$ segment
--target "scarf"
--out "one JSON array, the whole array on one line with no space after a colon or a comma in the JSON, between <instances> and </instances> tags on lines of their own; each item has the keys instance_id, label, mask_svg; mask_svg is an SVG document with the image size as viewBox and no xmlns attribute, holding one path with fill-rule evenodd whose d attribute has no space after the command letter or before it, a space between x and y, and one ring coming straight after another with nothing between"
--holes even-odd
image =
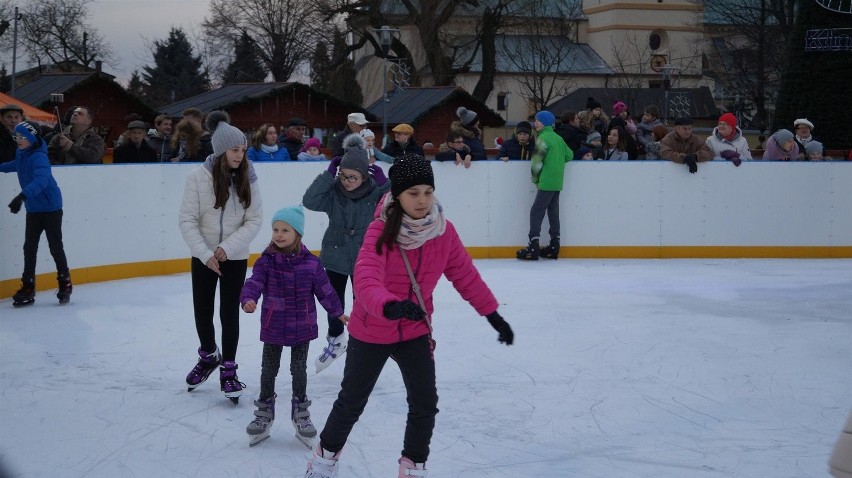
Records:
<instances>
[{"instance_id":1,"label":"scarf","mask_svg":"<svg viewBox=\"0 0 852 478\"><path fill-rule=\"evenodd\" d=\"M335 186L343 199L340 201L343 202L347 199L356 200L362 198L373 190L375 184L369 176L362 183L359 187L351 191L347 190L346 189L341 181L335 178Z\"/></svg>"},{"instance_id":2,"label":"scarf","mask_svg":"<svg viewBox=\"0 0 852 478\"><path fill-rule=\"evenodd\" d=\"M271 145L261 144L261 150L266 153L273 153L277 152L279 148L278 144Z\"/></svg>"},{"instance_id":3,"label":"scarf","mask_svg":"<svg viewBox=\"0 0 852 478\"><path fill-rule=\"evenodd\" d=\"M432 208L424 218L420 219L414 219L404 213L402 219L401 226L396 238L396 241L400 248L406 250L412 250L421 246L427 241L443 234L446 228L446 220L443 213L443 208L437 198L434 198ZM391 194L386 194L382 207L380 219L383 221L387 221L387 211L390 205L394 200Z\"/></svg>"}]
</instances>

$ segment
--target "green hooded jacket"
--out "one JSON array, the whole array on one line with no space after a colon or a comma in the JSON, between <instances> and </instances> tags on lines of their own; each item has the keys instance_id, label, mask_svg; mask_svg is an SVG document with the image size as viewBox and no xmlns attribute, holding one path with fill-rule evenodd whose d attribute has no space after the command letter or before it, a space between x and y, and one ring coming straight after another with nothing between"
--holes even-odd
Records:
<instances>
[{"instance_id":1,"label":"green hooded jacket","mask_svg":"<svg viewBox=\"0 0 852 478\"><path fill-rule=\"evenodd\" d=\"M531 181L537 185L538 190L545 191L562 191L564 182L564 169L567 162L573 159L573 152L559 135L555 133L552 126L544 126L538 134L535 150L531 163Z\"/></svg>"}]
</instances>

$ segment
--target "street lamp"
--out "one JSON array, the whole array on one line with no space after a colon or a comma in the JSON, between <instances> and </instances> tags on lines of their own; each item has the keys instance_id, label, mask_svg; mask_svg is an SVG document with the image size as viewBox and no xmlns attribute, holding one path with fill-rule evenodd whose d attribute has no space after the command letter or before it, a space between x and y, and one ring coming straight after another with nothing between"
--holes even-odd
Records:
<instances>
[{"instance_id":1,"label":"street lamp","mask_svg":"<svg viewBox=\"0 0 852 478\"><path fill-rule=\"evenodd\" d=\"M668 125L669 101L669 92L671 85L671 78L674 68L671 64L667 63L661 67L661 71L663 76L664 100L665 103L664 108L664 124Z\"/></svg>"},{"instance_id":2,"label":"street lamp","mask_svg":"<svg viewBox=\"0 0 852 478\"><path fill-rule=\"evenodd\" d=\"M396 29L391 29L388 25L384 25L379 29L375 30L378 36L379 42L381 49L381 55L383 59L383 80L382 84L383 92L383 112L382 116L383 126L383 135L382 144L384 147L387 143L387 107L388 99L386 82L387 84L387 60L393 38L393 34L400 31Z\"/></svg>"}]
</instances>

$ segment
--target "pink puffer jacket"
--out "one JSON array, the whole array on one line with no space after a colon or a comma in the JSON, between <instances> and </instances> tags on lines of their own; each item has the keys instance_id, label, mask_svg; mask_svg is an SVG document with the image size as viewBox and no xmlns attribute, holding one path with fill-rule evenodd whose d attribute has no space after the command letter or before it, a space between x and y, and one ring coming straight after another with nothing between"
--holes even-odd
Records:
<instances>
[{"instance_id":1,"label":"pink puffer jacket","mask_svg":"<svg viewBox=\"0 0 852 478\"><path fill-rule=\"evenodd\" d=\"M429 334L429 328L425 322L405 319L392 320L383 316L383 307L387 302L407 299L417 303L401 254L401 249L396 245L391 252L384 250L380 256L375 249L384 224L382 220L374 220L368 228L356 262L354 274L354 302L348 326L349 333L359 340L370 343L385 344L405 341ZM440 277L444 274L464 299L471 304L479 315L484 316L497 310L498 302L479 274L452 224L448 220L444 234L428 241L417 249L405 251L420 287L427 311L431 317L433 310L433 292Z\"/></svg>"}]
</instances>

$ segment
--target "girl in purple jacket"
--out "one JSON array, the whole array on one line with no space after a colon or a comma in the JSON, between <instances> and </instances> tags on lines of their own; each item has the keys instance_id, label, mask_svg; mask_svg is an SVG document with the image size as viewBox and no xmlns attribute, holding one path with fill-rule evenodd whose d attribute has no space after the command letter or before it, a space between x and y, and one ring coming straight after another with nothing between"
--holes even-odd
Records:
<instances>
[{"instance_id":1,"label":"girl in purple jacket","mask_svg":"<svg viewBox=\"0 0 852 478\"><path fill-rule=\"evenodd\" d=\"M329 314L346 323L348 318L320 262L301 241L304 230L304 213L301 206L292 206L277 211L272 220L272 241L253 266L252 275L243 285L240 300L244 312L252 313L256 310L258 298L262 295L260 340L264 343L262 361L260 396L256 402L255 418L247 427L251 447L267 438L275 415L275 384L284 345L291 347L290 371L292 376L291 418L297 437L310 447L316 434L308 409L311 403L306 397L307 373L307 360L310 341L318 337L316 297Z\"/></svg>"},{"instance_id":2,"label":"girl in purple jacket","mask_svg":"<svg viewBox=\"0 0 852 478\"><path fill-rule=\"evenodd\" d=\"M464 299L498 331L500 342L511 345L514 337L512 329L497 312L498 302L480 276L452 224L444 218L442 207L434 196L434 179L430 162L415 154L398 156L390 169L391 193L381 201L380 216L367 229L354 271L355 300L348 327L350 336L341 388L307 468L306 478L324 478L336 476L338 459L349 434L362 412L388 358L393 358L399 366L407 392L408 413L402 455L399 461L399 476L426 476L425 464L438 410L431 319L433 308L432 294L441 276L445 275ZM409 266L421 293L416 293L409 274Z\"/></svg>"}]
</instances>

